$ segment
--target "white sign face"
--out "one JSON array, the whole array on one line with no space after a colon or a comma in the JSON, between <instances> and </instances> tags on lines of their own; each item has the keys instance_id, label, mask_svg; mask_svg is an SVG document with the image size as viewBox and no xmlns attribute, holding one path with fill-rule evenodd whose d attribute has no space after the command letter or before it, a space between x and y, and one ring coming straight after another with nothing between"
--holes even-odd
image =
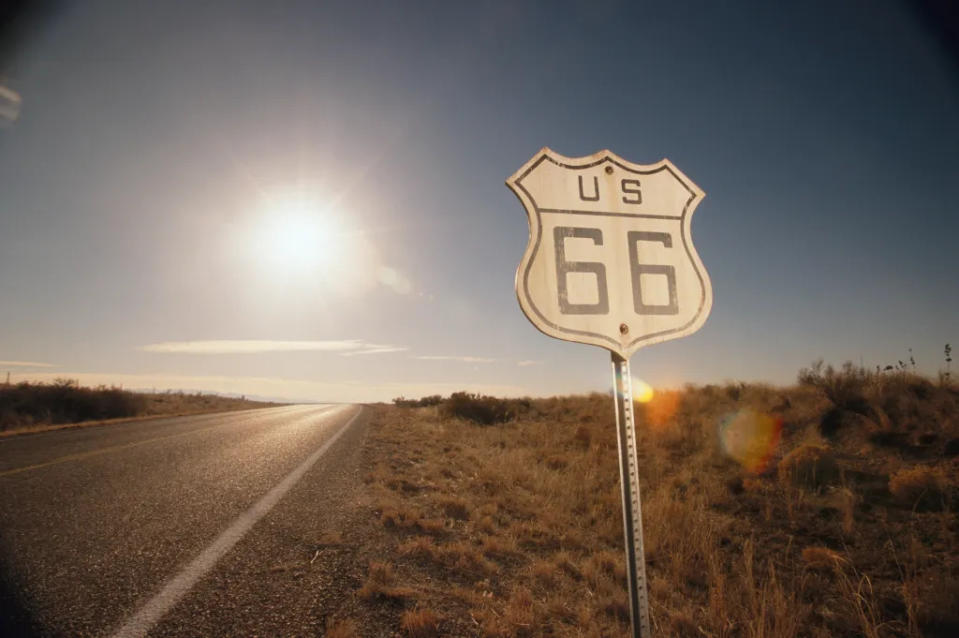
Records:
<instances>
[{"instance_id":1,"label":"white sign face","mask_svg":"<svg viewBox=\"0 0 959 638\"><path fill-rule=\"evenodd\" d=\"M506 181L523 204L529 217L530 240L516 274L516 292L524 313L540 331L557 338L600 346L627 358L640 347L682 337L697 331L707 319L713 301L710 280L691 242L690 231L692 213L705 194L667 159L648 166L630 163L607 150L586 157L568 158L545 147Z\"/></svg>"}]
</instances>

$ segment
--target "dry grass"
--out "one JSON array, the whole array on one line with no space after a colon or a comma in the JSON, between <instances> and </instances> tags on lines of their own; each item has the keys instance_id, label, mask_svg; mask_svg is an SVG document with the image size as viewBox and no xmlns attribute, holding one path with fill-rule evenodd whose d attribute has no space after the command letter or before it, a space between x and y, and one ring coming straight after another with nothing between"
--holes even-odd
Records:
<instances>
[{"instance_id":1,"label":"dry grass","mask_svg":"<svg viewBox=\"0 0 959 638\"><path fill-rule=\"evenodd\" d=\"M358 631L357 624L352 620L346 620L344 621L336 622L329 627L324 634L324 638L359 638L361 634Z\"/></svg>"},{"instance_id":2,"label":"dry grass","mask_svg":"<svg viewBox=\"0 0 959 638\"><path fill-rule=\"evenodd\" d=\"M440 635L439 631L440 617L431 610L423 608L417 608L412 610L408 610L404 612L401 618L401 626L406 635L412 638L432 638Z\"/></svg>"},{"instance_id":3,"label":"dry grass","mask_svg":"<svg viewBox=\"0 0 959 638\"><path fill-rule=\"evenodd\" d=\"M932 509L944 507L949 497L949 491L950 485L943 469L939 467L918 466L901 469L890 476L889 483L889 490L892 495L900 504L910 507L923 507Z\"/></svg>"},{"instance_id":4,"label":"dry grass","mask_svg":"<svg viewBox=\"0 0 959 638\"><path fill-rule=\"evenodd\" d=\"M379 599L396 602L409 598L413 595L413 590L407 587L397 586L396 577L391 565L381 562L370 562L368 578L362 588L358 590L357 595L364 600L370 600Z\"/></svg>"},{"instance_id":5,"label":"dry grass","mask_svg":"<svg viewBox=\"0 0 959 638\"><path fill-rule=\"evenodd\" d=\"M840 553L826 547L816 546L810 546L803 549L801 553L801 557L804 565L810 569L832 571L847 561Z\"/></svg>"},{"instance_id":6,"label":"dry grass","mask_svg":"<svg viewBox=\"0 0 959 638\"><path fill-rule=\"evenodd\" d=\"M651 612L655 635L772 638L854 636L929 638L956 635L955 594L959 589L959 523L948 507L954 502L956 465L947 448L958 432L959 391L913 379L839 379L833 372L829 393L813 384L784 388L742 384L688 388L636 409ZM369 469L366 484L376 517L378 552L390 566L388 582L372 573L359 592L381 631L406 631L405 619L420 609L437 613L436 636L624 636L629 624L615 432L608 395L510 402L515 417L506 423L481 424L445 416L442 406L376 407L368 446ZM760 464L727 455L718 433L759 420L749 415L767 415L783 429ZM839 428L823 433L822 420L839 404L871 415L839 419ZM377 593L402 582L407 592L398 600ZM930 492L938 495L936 507L916 507Z\"/></svg>"},{"instance_id":7,"label":"dry grass","mask_svg":"<svg viewBox=\"0 0 959 638\"><path fill-rule=\"evenodd\" d=\"M778 466L778 474L780 481L786 484L816 490L820 490L830 485L837 483L839 478L839 469L833 454L827 447L821 445L805 444L796 448L783 457Z\"/></svg>"}]
</instances>

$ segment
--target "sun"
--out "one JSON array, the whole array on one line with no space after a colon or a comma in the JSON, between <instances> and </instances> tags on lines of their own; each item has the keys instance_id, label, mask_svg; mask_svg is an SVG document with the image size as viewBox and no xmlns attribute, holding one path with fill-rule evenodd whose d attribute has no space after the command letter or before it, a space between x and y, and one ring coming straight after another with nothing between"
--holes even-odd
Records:
<instances>
[{"instance_id":1,"label":"sun","mask_svg":"<svg viewBox=\"0 0 959 638\"><path fill-rule=\"evenodd\" d=\"M341 197L332 197L314 189L295 186L260 192L255 202L235 228L239 242L232 244L231 252L241 259L246 280L252 285L267 287L278 294L289 295L332 294L351 297L363 294L376 287L378 274L383 270L375 245L356 214L344 208ZM405 281L398 275L399 285Z\"/></svg>"},{"instance_id":2,"label":"sun","mask_svg":"<svg viewBox=\"0 0 959 638\"><path fill-rule=\"evenodd\" d=\"M255 245L258 259L280 274L314 274L339 260L344 231L331 208L307 193L294 192L273 196L265 200L255 234Z\"/></svg>"}]
</instances>

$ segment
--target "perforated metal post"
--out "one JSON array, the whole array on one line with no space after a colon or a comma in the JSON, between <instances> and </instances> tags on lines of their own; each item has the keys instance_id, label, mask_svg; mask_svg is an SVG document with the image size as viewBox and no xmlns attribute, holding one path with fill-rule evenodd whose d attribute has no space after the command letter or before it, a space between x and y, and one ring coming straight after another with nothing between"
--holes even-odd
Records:
<instances>
[{"instance_id":1,"label":"perforated metal post","mask_svg":"<svg viewBox=\"0 0 959 638\"><path fill-rule=\"evenodd\" d=\"M615 393L615 404L623 512L632 634L632 638L651 638L649 618L640 491L638 478L634 410L629 361L614 353L612 359Z\"/></svg>"}]
</instances>

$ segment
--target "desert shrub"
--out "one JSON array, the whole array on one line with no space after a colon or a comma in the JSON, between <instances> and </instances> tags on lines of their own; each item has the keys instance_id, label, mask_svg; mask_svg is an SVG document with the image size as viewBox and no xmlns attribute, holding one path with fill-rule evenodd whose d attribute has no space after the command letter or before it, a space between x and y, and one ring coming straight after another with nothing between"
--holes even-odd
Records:
<instances>
[{"instance_id":1,"label":"desert shrub","mask_svg":"<svg viewBox=\"0 0 959 638\"><path fill-rule=\"evenodd\" d=\"M519 414L530 412L533 402L528 399L505 399L479 394L464 392L458 392L453 394L446 400L440 395L432 395L423 397L419 399L408 399L401 397L393 399L393 404L399 407L411 408L440 406L441 414L446 417L456 417L461 418L485 425L507 422L516 418Z\"/></svg>"},{"instance_id":2,"label":"desert shrub","mask_svg":"<svg viewBox=\"0 0 959 638\"><path fill-rule=\"evenodd\" d=\"M819 429L820 433L827 437L835 435L840 429L843 424L844 416L844 412L838 408L832 408L825 413L822 417L819 424Z\"/></svg>"},{"instance_id":3,"label":"desert shrub","mask_svg":"<svg viewBox=\"0 0 959 638\"><path fill-rule=\"evenodd\" d=\"M0 427L5 428L36 424L53 424L136 416L145 412L148 401L144 395L114 387L100 386L96 388L81 387L74 379L58 379L50 384L21 383L14 385L0 386Z\"/></svg>"},{"instance_id":4,"label":"desert shrub","mask_svg":"<svg viewBox=\"0 0 959 638\"><path fill-rule=\"evenodd\" d=\"M818 490L828 485L836 483L839 477L839 469L833 454L827 447L810 444L801 445L790 452L778 464L778 476L781 483L811 489Z\"/></svg>"},{"instance_id":5,"label":"desert shrub","mask_svg":"<svg viewBox=\"0 0 959 638\"><path fill-rule=\"evenodd\" d=\"M398 407L429 407L436 406L442 403L443 399L442 395L431 395L416 399L407 399L403 397L400 397L393 399L393 403Z\"/></svg>"},{"instance_id":6,"label":"desert shrub","mask_svg":"<svg viewBox=\"0 0 959 638\"><path fill-rule=\"evenodd\" d=\"M926 400L935 393L935 387L929 379L913 375L910 375L907 380L908 386L908 390L916 400Z\"/></svg>"},{"instance_id":7,"label":"desert shrub","mask_svg":"<svg viewBox=\"0 0 959 638\"><path fill-rule=\"evenodd\" d=\"M502 399L490 396L464 392L458 392L453 394L441 405L441 411L444 416L466 419L480 424L487 425L506 422L515 418L519 411L529 406L529 401Z\"/></svg>"},{"instance_id":8,"label":"desert shrub","mask_svg":"<svg viewBox=\"0 0 959 638\"><path fill-rule=\"evenodd\" d=\"M726 385L724 389L727 397L733 401L739 401L745 388L745 384L740 382L741 383L731 383Z\"/></svg>"},{"instance_id":9,"label":"desert shrub","mask_svg":"<svg viewBox=\"0 0 959 638\"><path fill-rule=\"evenodd\" d=\"M889 480L889 490L894 499L904 506L928 509L942 507L948 496L949 483L944 472L940 469L927 466L919 466L900 470L892 475Z\"/></svg>"},{"instance_id":10,"label":"desert shrub","mask_svg":"<svg viewBox=\"0 0 959 638\"><path fill-rule=\"evenodd\" d=\"M870 375L863 369L857 368L850 362L844 363L841 369L837 370L831 365L824 366L822 359L813 363L811 367L801 369L798 375L798 384L814 387L821 391L838 409L849 410L864 413L868 410L868 403L865 397L866 386Z\"/></svg>"}]
</instances>

